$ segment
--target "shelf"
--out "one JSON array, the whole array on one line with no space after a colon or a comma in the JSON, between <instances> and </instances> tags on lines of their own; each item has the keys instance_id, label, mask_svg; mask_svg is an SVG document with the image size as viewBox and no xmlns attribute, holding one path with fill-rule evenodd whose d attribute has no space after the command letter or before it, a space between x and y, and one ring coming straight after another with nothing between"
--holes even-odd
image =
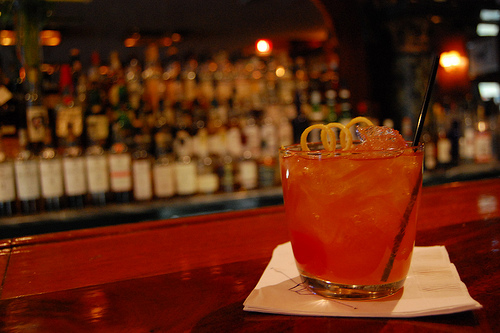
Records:
<instances>
[{"instance_id":1,"label":"shelf","mask_svg":"<svg viewBox=\"0 0 500 333\"><path fill-rule=\"evenodd\" d=\"M221 193L210 195L198 195L186 197L177 197L149 202L138 202L127 204L112 204L101 207L89 207L77 210L66 209L58 212L49 212L33 215L19 216L0 219L0 239L72 230L146 221L150 221L190 216L256 208L283 204L283 199L281 187L270 188L230 193ZM448 169L424 173L423 186L432 186L460 181L466 181L500 177L500 162L485 164L465 164Z\"/></svg>"}]
</instances>

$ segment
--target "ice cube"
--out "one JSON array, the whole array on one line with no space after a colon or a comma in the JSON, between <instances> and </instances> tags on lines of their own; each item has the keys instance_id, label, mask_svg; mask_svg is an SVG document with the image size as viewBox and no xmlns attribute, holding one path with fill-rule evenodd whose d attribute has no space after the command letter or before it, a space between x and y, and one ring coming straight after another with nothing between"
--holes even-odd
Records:
<instances>
[{"instance_id":1,"label":"ice cube","mask_svg":"<svg viewBox=\"0 0 500 333\"><path fill-rule=\"evenodd\" d=\"M407 143L397 130L388 127L382 126L369 126L367 127L358 127L357 129L361 142L359 149L366 150L386 150L403 149L408 147Z\"/></svg>"}]
</instances>

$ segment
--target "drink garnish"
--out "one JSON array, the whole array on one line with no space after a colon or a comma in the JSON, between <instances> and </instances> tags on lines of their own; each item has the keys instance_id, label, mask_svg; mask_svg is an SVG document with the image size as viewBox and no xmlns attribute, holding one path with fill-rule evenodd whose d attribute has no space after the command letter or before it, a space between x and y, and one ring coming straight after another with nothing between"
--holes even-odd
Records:
<instances>
[{"instance_id":1,"label":"drink garnish","mask_svg":"<svg viewBox=\"0 0 500 333\"><path fill-rule=\"evenodd\" d=\"M349 130L353 125L360 123L364 123L369 126L373 126L373 124L370 120L365 117L360 116L353 119L345 126L342 124L336 122L327 124L315 124L308 127L302 133L300 141L301 147L303 151L310 151L310 150L307 144L307 137L310 132L315 129L321 129L321 141L323 145L325 150L330 151L335 151L336 147L336 137L333 128L335 127L340 129L340 140L341 146L344 150L349 149L352 145L353 139L351 134Z\"/></svg>"}]
</instances>

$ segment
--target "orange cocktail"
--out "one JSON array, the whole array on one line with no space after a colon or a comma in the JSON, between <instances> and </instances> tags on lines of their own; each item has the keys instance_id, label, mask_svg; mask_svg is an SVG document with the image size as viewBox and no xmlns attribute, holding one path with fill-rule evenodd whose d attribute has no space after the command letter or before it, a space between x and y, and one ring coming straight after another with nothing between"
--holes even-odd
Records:
<instances>
[{"instance_id":1,"label":"orange cocktail","mask_svg":"<svg viewBox=\"0 0 500 333\"><path fill-rule=\"evenodd\" d=\"M308 144L311 151L306 152L298 145L282 148L280 152L281 174L286 213L293 251L299 271L305 283L315 292L326 296L340 298L376 298L392 294L402 287L410 265L415 237L417 210L422 179L422 147L415 147L383 150L359 147L355 145L345 150L326 151L320 144Z\"/></svg>"}]
</instances>

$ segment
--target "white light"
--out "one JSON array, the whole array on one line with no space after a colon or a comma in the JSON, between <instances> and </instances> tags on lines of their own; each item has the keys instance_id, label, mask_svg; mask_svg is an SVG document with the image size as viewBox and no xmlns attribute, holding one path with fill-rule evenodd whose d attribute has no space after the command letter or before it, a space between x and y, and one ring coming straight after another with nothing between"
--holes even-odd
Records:
<instances>
[{"instance_id":1,"label":"white light","mask_svg":"<svg viewBox=\"0 0 500 333\"><path fill-rule=\"evenodd\" d=\"M494 9L482 9L480 12L480 19L483 21L500 21L500 10Z\"/></svg>"},{"instance_id":2,"label":"white light","mask_svg":"<svg viewBox=\"0 0 500 333\"><path fill-rule=\"evenodd\" d=\"M482 37L487 36L497 36L499 31L499 27L497 24L483 23L479 23L477 26L476 31L477 35Z\"/></svg>"},{"instance_id":3,"label":"white light","mask_svg":"<svg viewBox=\"0 0 500 333\"><path fill-rule=\"evenodd\" d=\"M480 95L483 100L495 99L496 100L500 99L500 84L497 82L478 82L478 87Z\"/></svg>"}]
</instances>

